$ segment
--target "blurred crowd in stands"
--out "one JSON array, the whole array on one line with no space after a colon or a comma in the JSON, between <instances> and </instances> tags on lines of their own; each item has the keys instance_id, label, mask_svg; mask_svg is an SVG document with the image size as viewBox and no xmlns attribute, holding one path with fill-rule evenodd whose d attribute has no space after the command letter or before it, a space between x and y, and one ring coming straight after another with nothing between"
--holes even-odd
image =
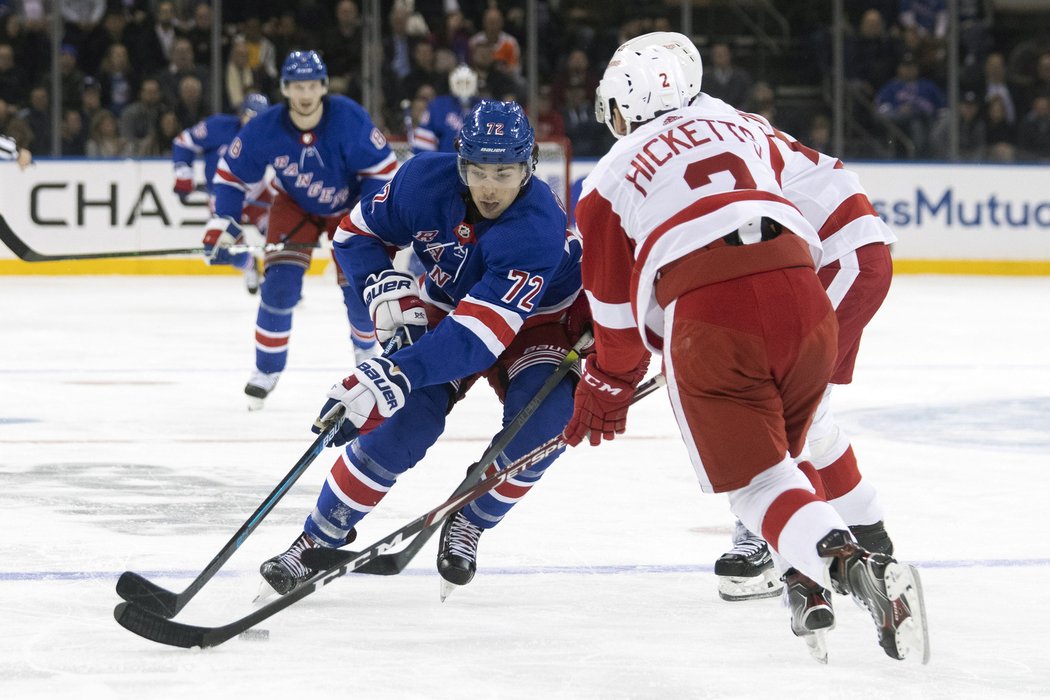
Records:
<instances>
[{"instance_id":1,"label":"blurred crowd in stands","mask_svg":"<svg viewBox=\"0 0 1050 700\"><path fill-rule=\"evenodd\" d=\"M221 104L211 104L211 6L195 0L0 0L0 129L42 157L52 153L50 8L55 5L64 22L59 64L61 87L61 155L114 156L167 156L178 132L215 111L234 111L247 92L260 91L279 101L279 65L290 49L317 49L328 65L332 90L360 100L363 30L360 0L225 0L223 4ZM951 120L957 121L962 160L1050 161L1050 36L1043 23L1033 23L1028 36L997 32L990 0L960 0L960 61L959 110L947 110L948 0L846 0L847 153L855 156L936 159L947 158ZM478 73L481 96L526 101L528 92L523 73L526 26L525 0L382 0L382 74L384 106L373 118L393 137L404 137L409 113L416 122L433 96L448 91L447 74L459 64L468 64ZM607 59L623 40L653 30L679 31L680 0L638 0L615 7L602 0L538 0L539 80L537 104L526 106L541 138L568 137L577 157L603 155L613 137L593 117L594 92ZM774 3L790 22L794 41L815 49L749 65L746 57L755 46L718 28L694 23L693 35L704 56L704 92L725 99L739 108L762 113L815 148L831 152L831 113L827 104L831 63L830 3L786 0ZM790 84L809 82L817 98L797 109L781 109L781 96Z\"/></svg>"}]
</instances>

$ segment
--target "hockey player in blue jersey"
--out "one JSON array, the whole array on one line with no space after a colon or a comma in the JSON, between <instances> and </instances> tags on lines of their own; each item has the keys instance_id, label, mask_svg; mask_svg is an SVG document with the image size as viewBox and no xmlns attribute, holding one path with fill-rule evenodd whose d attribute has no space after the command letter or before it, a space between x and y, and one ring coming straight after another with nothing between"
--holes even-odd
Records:
<instances>
[{"instance_id":1,"label":"hockey player in blue jersey","mask_svg":"<svg viewBox=\"0 0 1050 700\"><path fill-rule=\"evenodd\" d=\"M229 264L236 259L225 249L240 237L240 217L249 186L262 179L268 165L274 169L277 192L270 213L266 242L299 244L303 246L265 254L265 272L255 332L257 367L245 387L251 411L259 408L275 386L286 364L293 310L300 298L304 275L313 255L309 246L317 244L322 235L331 236L348 209L361 198L368 198L391 179L398 163L381 132L375 127L365 109L345 96L329 95L327 67L315 51L292 51L284 62L281 74L281 90L287 102L266 111L243 128L217 166L214 182L215 216L209 224L203 241L210 264ZM360 296L337 266L337 275L347 310L355 356L362 360L378 351L371 321Z\"/></svg>"},{"instance_id":2,"label":"hockey player in blue jersey","mask_svg":"<svg viewBox=\"0 0 1050 700\"><path fill-rule=\"evenodd\" d=\"M533 132L520 106L512 102L482 101L469 116L459 136L457 154L423 153L404 163L390 184L354 208L335 236L336 255L366 299L381 343L405 326L415 342L390 356L368 359L332 389L320 415L322 422L342 405L347 415L335 444L347 444L333 466L301 534L287 551L264 562L260 570L265 580L279 593L286 594L314 573L301 562L301 552L310 547L336 547L348 542L355 525L371 511L404 472L417 463L444 432L447 411L477 377L485 377L502 400L505 425L536 393L577 339L578 314L587 307L580 291L580 242L566 231L566 215L548 185L532 176L536 155ZM437 565L443 581L442 598L455 586L469 583L476 569L476 550L480 533L497 525L557 457L560 450L450 516L443 527ZM569 375L558 385L499 457L496 465L506 465L560 433L572 412L575 377ZM391 268L388 248L411 246L427 268L422 289L414 277Z\"/></svg>"},{"instance_id":3,"label":"hockey player in blue jersey","mask_svg":"<svg viewBox=\"0 0 1050 700\"><path fill-rule=\"evenodd\" d=\"M418 153L432 151L455 152L454 143L467 117L481 100L478 96L478 77L474 70L465 65L460 65L449 73L449 94L439 95L430 101L419 125L412 130L410 141L413 153Z\"/></svg>"},{"instance_id":4,"label":"hockey player in blue jersey","mask_svg":"<svg viewBox=\"0 0 1050 700\"><path fill-rule=\"evenodd\" d=\"M193 164L197 158L204 158L204 188L209 195L209 205L214 211L214 202L211 196L212 183L218 162L240 129L253 118L270 106L268 98L258 92L246 95L236 115L221 113L213 115L184 130L177 135L172 144L172 155L175 177L174 191L184 203L195 190ZM265 182L260 182L249 196L251 204L245 208L240 222L255 225L264 235L269 211L269 193ZM243 255L236 261L242 264L246 287L251 295L257 293L260 281L258 262L254 256Z\"/></svg>"}]
</instances>

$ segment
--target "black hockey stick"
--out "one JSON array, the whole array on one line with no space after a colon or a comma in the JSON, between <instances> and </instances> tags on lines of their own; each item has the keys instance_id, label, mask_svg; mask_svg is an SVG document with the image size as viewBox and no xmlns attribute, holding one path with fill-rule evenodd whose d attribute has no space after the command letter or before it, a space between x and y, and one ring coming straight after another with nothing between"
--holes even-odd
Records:
<instances>
[{"instance_id":1,"label":"black hockey stick","mask_svg":"<svg viewBox=\"0 0 1050 700\"><path fill-rule=\"evenodd\" d=\"M203 247L86 253L46 254L35 251L12 230L2 215L0 215L0 239L17 257L26 262L48 262L122 258L159 257L177 255L202 255L206 252ZM227 248L231 253L256 252L266 253L287 250L314 249L320 246L306 244L276 243L257 246L258 245L235 244Z\"/></svg>"},{"instance_id":2,"label":"black hockey stick","mask_svg":"<svg viewBox=\"0 0 1050 700\"><path fill-rule=\"evenodd\" d=\"M116 583L116 591L121 598L138 607L164 617L173 617L188 603L225 563L273 509L313 462L331 442L344 421L341 413L324 426L319 435L287 474L187 588L178 593L167 590L135 572L125 570ZM402 328L388 343L384 349L384 355L389 355L403 345L407 332Z\"/></svg>"},{"instance_id":3,"label":"black hockey stick","mask_svg":"<svg viewBox=\"0 0 1050 700\"><path fill-rule=\"evenodd\" d=\"M116 621L131 632L150 640L166 645L186 648L199 647L214 647L246 631L259 623L348 573L355 572L384 552L466 505L530 466L542 460L564 445L561 435L547 441L505 468L449 498L445 502L383 538L359 553L344 552L348 559L318 573L292 592L273 600L247 615L224 625L213 627L190 625L165 618L127 603L119 603L113 612ZM653 392L663 385L663 375L658 375L640 385L633 398L635 402Z\"/></svg>"},{"instance_id":4,"label":"black hockey stick","mask_svg":"<svg viewBox=\"0 0 1050 700\"><path fill-rule=\"evenodd\" d=\"M453 492L453 496L479 479L487 468L494 462L530 419L546 398L569 372L580 357L580 352L593 341L589 330L566 355L528 403L519 410L503 429L496 434L479 460L470 466L466 476ZM378 575L397 575L406 567L441 525L440 520L426 527L405 547L397 552L379 555L356 570L359 573ZM353 556L357 553L344 550L319 549L310 551L310 560L316 555L323 557L335 554L340 562L348 554ZM321 557L306 564L315 569L330 568L331 564Z\"/></svg>"}]
</instances>

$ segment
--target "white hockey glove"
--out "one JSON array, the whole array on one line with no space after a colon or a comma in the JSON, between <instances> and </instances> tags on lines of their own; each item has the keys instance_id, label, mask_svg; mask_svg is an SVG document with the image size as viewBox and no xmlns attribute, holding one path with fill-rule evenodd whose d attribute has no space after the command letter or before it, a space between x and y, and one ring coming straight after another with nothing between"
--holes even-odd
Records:
<instances>
[{"instance_id":1,"label":"white hockey glove","mask_svg":"<svg viewBox=\"0 0 1050 700\"><path fill-rule=\"evenodd\" d=\"M245 253L231 254L228 249L242 238L241 226L232 219L225 217L214 217L208 221L203 241L205 258L209 265L229 265L237 263L237 257L246 255Z\"/></svg>"},{"instance_id":2,"label":"white hockey glove","mask_svg":"<svg viewBox=\"0 0 1050 700\"><path fill-rule=\"evenodd\" d=\"M424 305L419 297L419 285L414 276L408 273L387 269L378 275L370 275L366 283L363 296L374 324L378 343L382 346L393 336L400 327L405 327L408 332L409 345L419 339L427 329L427 317Z\"/></svg>"},{"instance_id":3,"label":"white hockey glove","mask_svg":"<svg viewBox=\"0 0 1050 700\"><path fill-rule=\"evenodd\" d=\"M378 427L381 423L403 407L411 389L410 382L392 361L383 357L376 357L359 364L352 374L333 386L327 394L328 398L312 428L314 433L319 434L325 425L335 418L341 409L345 410L345 421L331 443L339 446Z\"/></svg>"}]
</instances>

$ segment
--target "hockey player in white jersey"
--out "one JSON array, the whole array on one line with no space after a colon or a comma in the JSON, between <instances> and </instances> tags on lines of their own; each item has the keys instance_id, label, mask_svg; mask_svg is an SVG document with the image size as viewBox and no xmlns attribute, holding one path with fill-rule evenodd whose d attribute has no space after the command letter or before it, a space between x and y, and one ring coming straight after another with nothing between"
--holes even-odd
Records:
<instances>
[{"instance_id":1,"label":"hockey player in white jersey","mask_svg":"<svg viewBox=\"0 0 1050 700\"><path fill-rule=\"evenodd\" d=\"M781 154L758 125L723 102L701 95L687 106L680 64L667 47L654 46L614 55L599 87L597 113L619 140L585 180L576 219L584 240L583 281L594 315L596 347L577 390L574 415L564 434L570 445L588 438L593 446L624 432L631 393L643 376L650 351L662 354L671 402L702 490L728 494L731 510L751 531L759 531L795 574L789 581L793 631L808 642L828 628L830 608L808 606L794 594L831 587L867 607L877 628L880 646L891 658L928 658L922 597L917 570L857 544L841 515L821 496L796 464L810 423L835 368L838 322L815 270L823 255L817 233L780 188L777 162Z\"/></svg>"},{"instance_id":2,"label":"hockey player in white jersey","mask_svg":"<svg viewBox=\"0 0 1050 700\"><path fill-rule=\"evenodd\" d=\"M855 173L843 167L840 160L811 149L770 124L763 116L740 113L760 128L775 149L774 166L784 193L818 232L823 252L817 273L832 303L839 324L838 347L835 368L808 433L808 459L799 465L848 523L853 536L867 549L892 555L893 546L883 524L884 511L873 486L861 476L851 444L834 419L829 406L833 386L850 383L863 329L880 307L887 294L893 273L889 246L897 239L875 210ZM765 541L737 521L733 548L716 561L715 572L719 577L719 593L725 600L746 600L780 595L783 586ZM659 32L640 36L623 44L616 53L657 45L670 49L682 68L684 98L689 104L701 98L702 72L700 53L688 38L679 33Z\"/></svg>"}]
</instances>

